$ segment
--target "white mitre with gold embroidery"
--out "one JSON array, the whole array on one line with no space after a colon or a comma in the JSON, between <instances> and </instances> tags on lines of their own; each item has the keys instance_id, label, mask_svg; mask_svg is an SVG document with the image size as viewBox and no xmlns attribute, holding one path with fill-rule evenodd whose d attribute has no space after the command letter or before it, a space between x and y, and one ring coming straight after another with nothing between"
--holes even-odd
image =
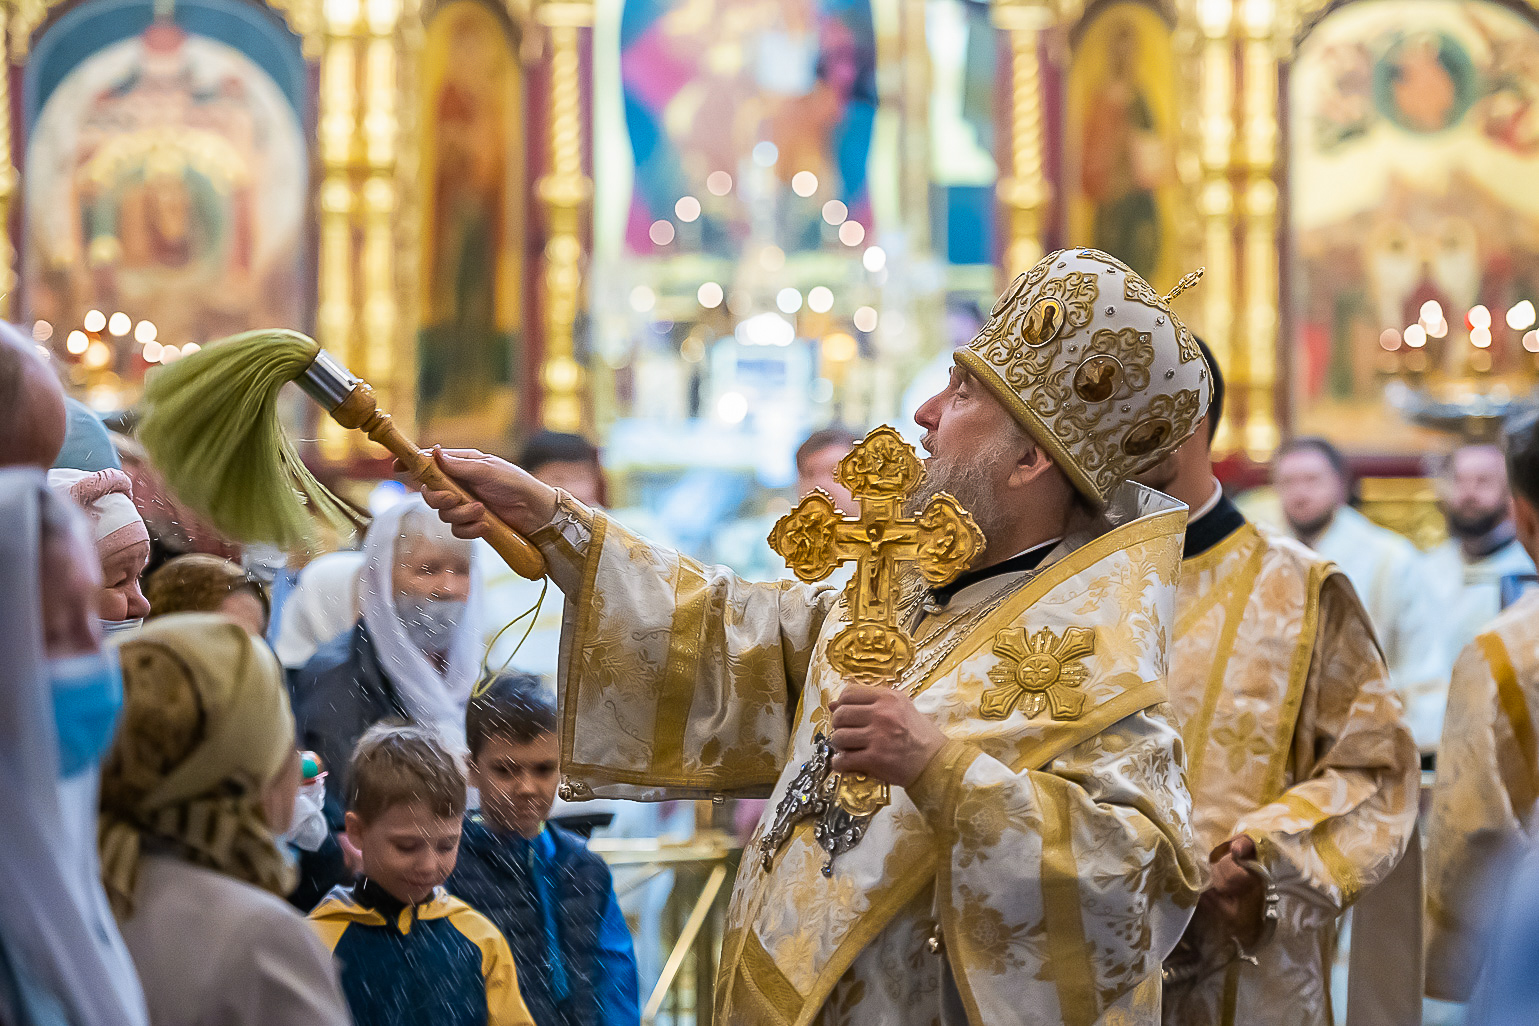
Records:
<instances>
[{"instance_id":1,"label":"white mitre with gold embroidery","mask_svg":"<svg viewBox=\"0 0 1539 1026\"><path fill-rule=\"evenodd\" d=\"M1169 301L1200 279L1201 271L1188 275L1163 299L1127 265L1098 250L1080 249L1051 253L1013 283L996 304L989 320L970 346L957 352L956 362L974 374L1046 451L1084 495L1103 505L1117 485L1161 460L1192 434L1207 412L1211 391L1209 373L1190 331L1169 308Z\"/></svg>"}]
</instances>

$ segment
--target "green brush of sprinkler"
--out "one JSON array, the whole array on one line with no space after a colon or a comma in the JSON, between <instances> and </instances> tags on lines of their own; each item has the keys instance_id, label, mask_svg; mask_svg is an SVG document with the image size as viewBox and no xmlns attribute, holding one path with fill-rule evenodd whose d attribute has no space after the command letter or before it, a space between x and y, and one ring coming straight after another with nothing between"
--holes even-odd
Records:
<instances>
[{"instance_id":1,"label":"green brush of sprinkler","mask_svg":"<svg viewBox=\"0 0 1539 1026\"><path fill-rule=\"evenodd\" d=\"M342 530L356 526L355 514L312 475L281 428L276 399L284 383L295 382L345 428L361 430L397 458L410 476L427 488L471 497L379 409L374 391L306 335L285 329L251 331L207 346L154 374L146 389L139 435L150 455L180 498L209 517L214 526L240 541L266 541L289 549L307 542L316 517ZM483 515L487 540L514 571L533 581L545 576L544 558L528 540L488 512Z\"/></svg>"}]
</instances>

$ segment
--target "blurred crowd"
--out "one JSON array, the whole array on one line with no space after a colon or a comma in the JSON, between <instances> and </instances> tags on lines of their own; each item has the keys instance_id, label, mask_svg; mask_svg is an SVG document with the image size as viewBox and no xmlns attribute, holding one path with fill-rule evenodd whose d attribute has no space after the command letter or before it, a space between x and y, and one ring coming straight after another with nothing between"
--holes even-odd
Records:
<instances>
[{"instance_id":1,"label":"blurred crowd","mask_svg":"<svg viewBox=\"0 0 1539 1026\"><path fill-rule=\"evenodd\" d=\"M376 1022L639 1023L640 997L662 971L657 939L668 879L618 882L586 845L590 835L686 838L696 827L692 807L619 802L560 803L559 777L555 689L563 613L562 597L510 572L485 543L457 539L407 487L387 480L369 496L370 527L355 547L298 555L228 544L175 499L136 443L66 396L27 338L0 325L0 603L7 658L1 697L0 862L12 894L0 907L0 1023ZM1308 544L1345 570L1374 625L1428 771L1433 771L1456 665L1497 616L1539 581L1529 554L1539 543L1536 503L1514 500L1503 450L1489 443L1454 448L1432 469L1448 540L1427 552L1360 513L1349 461L1326 439L1296 438L1274 455L1269 487L1238 499L1249 515ZM601 452L583 437L545 432L531 438L518 456L522 467L594 508L610 505ZM778 508L721 526L698 553L760 580L787 574L763 542ZM811 434L796 451L796 499L820 488L848 511L855 503L835 474L859 432L837 425ZM746 838L760 816L760 803L740 802L722 825ZM651 538L669 535L644 509L613 512ZM1538 951L1520 930L1501 942L1525 965ZM947 312L960 339L982 318L961 308ZM1529 808L1500 841L1519 851ZM1532 868L1518 875L1520 895L1534 891Z\"/></svg>"}]
</instances>

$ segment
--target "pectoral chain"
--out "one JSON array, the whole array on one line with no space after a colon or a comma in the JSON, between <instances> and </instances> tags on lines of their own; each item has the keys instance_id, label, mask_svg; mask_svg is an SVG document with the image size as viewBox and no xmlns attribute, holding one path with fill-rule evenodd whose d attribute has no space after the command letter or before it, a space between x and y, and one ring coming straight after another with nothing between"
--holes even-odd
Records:
<instances>
[{"instance_id":1,"label":"pectoral chain","mask_svg":"<svg viewBox=\"0 0 1539 1026\"><path fill-rule=\"evenodd\" d=\"M762 870L769 871L774 859L802 821L815 818L813 837L827 857L821 871L825 877L831 876L835 859L861 842L878 810L862 815L852 814L837 801L841 775L832 771L833 747L823 729L813 735L813 752L787 788L757 846ZM1000 607L1013 593L1037 575L1035 571L1011 580L988 599L952 619L931 636L924 659L917 661L892 688L914 695L922 689L931 671L945 660L971 633L972 628ZM917 606L912 626L916 626L925 611Z\"/></svg>"}]
</instances>

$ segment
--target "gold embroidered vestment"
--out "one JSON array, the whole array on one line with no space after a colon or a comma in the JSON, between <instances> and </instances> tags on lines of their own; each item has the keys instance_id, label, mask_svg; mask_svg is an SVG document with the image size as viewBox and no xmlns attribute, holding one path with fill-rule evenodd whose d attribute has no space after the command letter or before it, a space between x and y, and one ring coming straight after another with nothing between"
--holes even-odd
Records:
<instances>
[{"instance_id":1,"label":"gold embroidered vestment","mask_svg":"<svg viewBox=\"0 0 1539 1026\"><path fill-rule=\"evenodd\" d=\"M1539 796L1539 755L1534 716L1539 704L1539 592L1529 592L1502 613L1460 654L1454 668L1437 763L1437 774L1428 829L1426 991L1429 996L1452 1001L1468 1001L1485 962L1492 925L1489 917L1500 906L1511 870L1535 837L1534 813Z\"/></svg>"},{"instance_id":2,"label":"gold embroidered vestment","mask_svg":"<svg viewBox=\"0 0 1539 1026\"><path fill-rule=\"evenodd\" d=\"M1130 484L1113 496L1112 518L1067 539L1037 574L990 578L958 593L943 613L923 617L917 580L904 590L904 615L917 624L914 663L898 683L951 739L912 788L895 788L858 846L840 855L827 876L810 819L799 824L765 869L758 858L744 857L735 886L716 993L718 1024L1073 1024L1158 1022L1160 964L1185 927L1200 879L1163 677L1185 511L1165 497ZM662 798L772 795L771 811L809 758L843 682L827 668L826 644L842 628L843 602L833 589L790 582L751 584L636 538L608 518L564 498L556 520L534 536L567 600L560 690L565 794L574 797Z\"/></svg>"},{"instance_id":3,"label":"gold embroidered vestment","mask_svg":"<svg viewBox=\"0 0 1539 1026\"><path fill-rule=\"evenodd\" d=\"M1177 598L1170 690L1186 744L1196 834L1203 853L1242 832L1253 838L1281 893L1279 926L1273 941L1258 953L1259 967L1235 962L1225 971L1165 992L1165 1023L1186 1026L1281 1023L1330 1026L1329 977L1340 915L1360 894L1384 878L1399 860L1414 827L1418 781L1417 753L1366 615L1343 574L1302 546L1245 524L1208 551L1184 562Z\"/></svg>"}]
</instances>

